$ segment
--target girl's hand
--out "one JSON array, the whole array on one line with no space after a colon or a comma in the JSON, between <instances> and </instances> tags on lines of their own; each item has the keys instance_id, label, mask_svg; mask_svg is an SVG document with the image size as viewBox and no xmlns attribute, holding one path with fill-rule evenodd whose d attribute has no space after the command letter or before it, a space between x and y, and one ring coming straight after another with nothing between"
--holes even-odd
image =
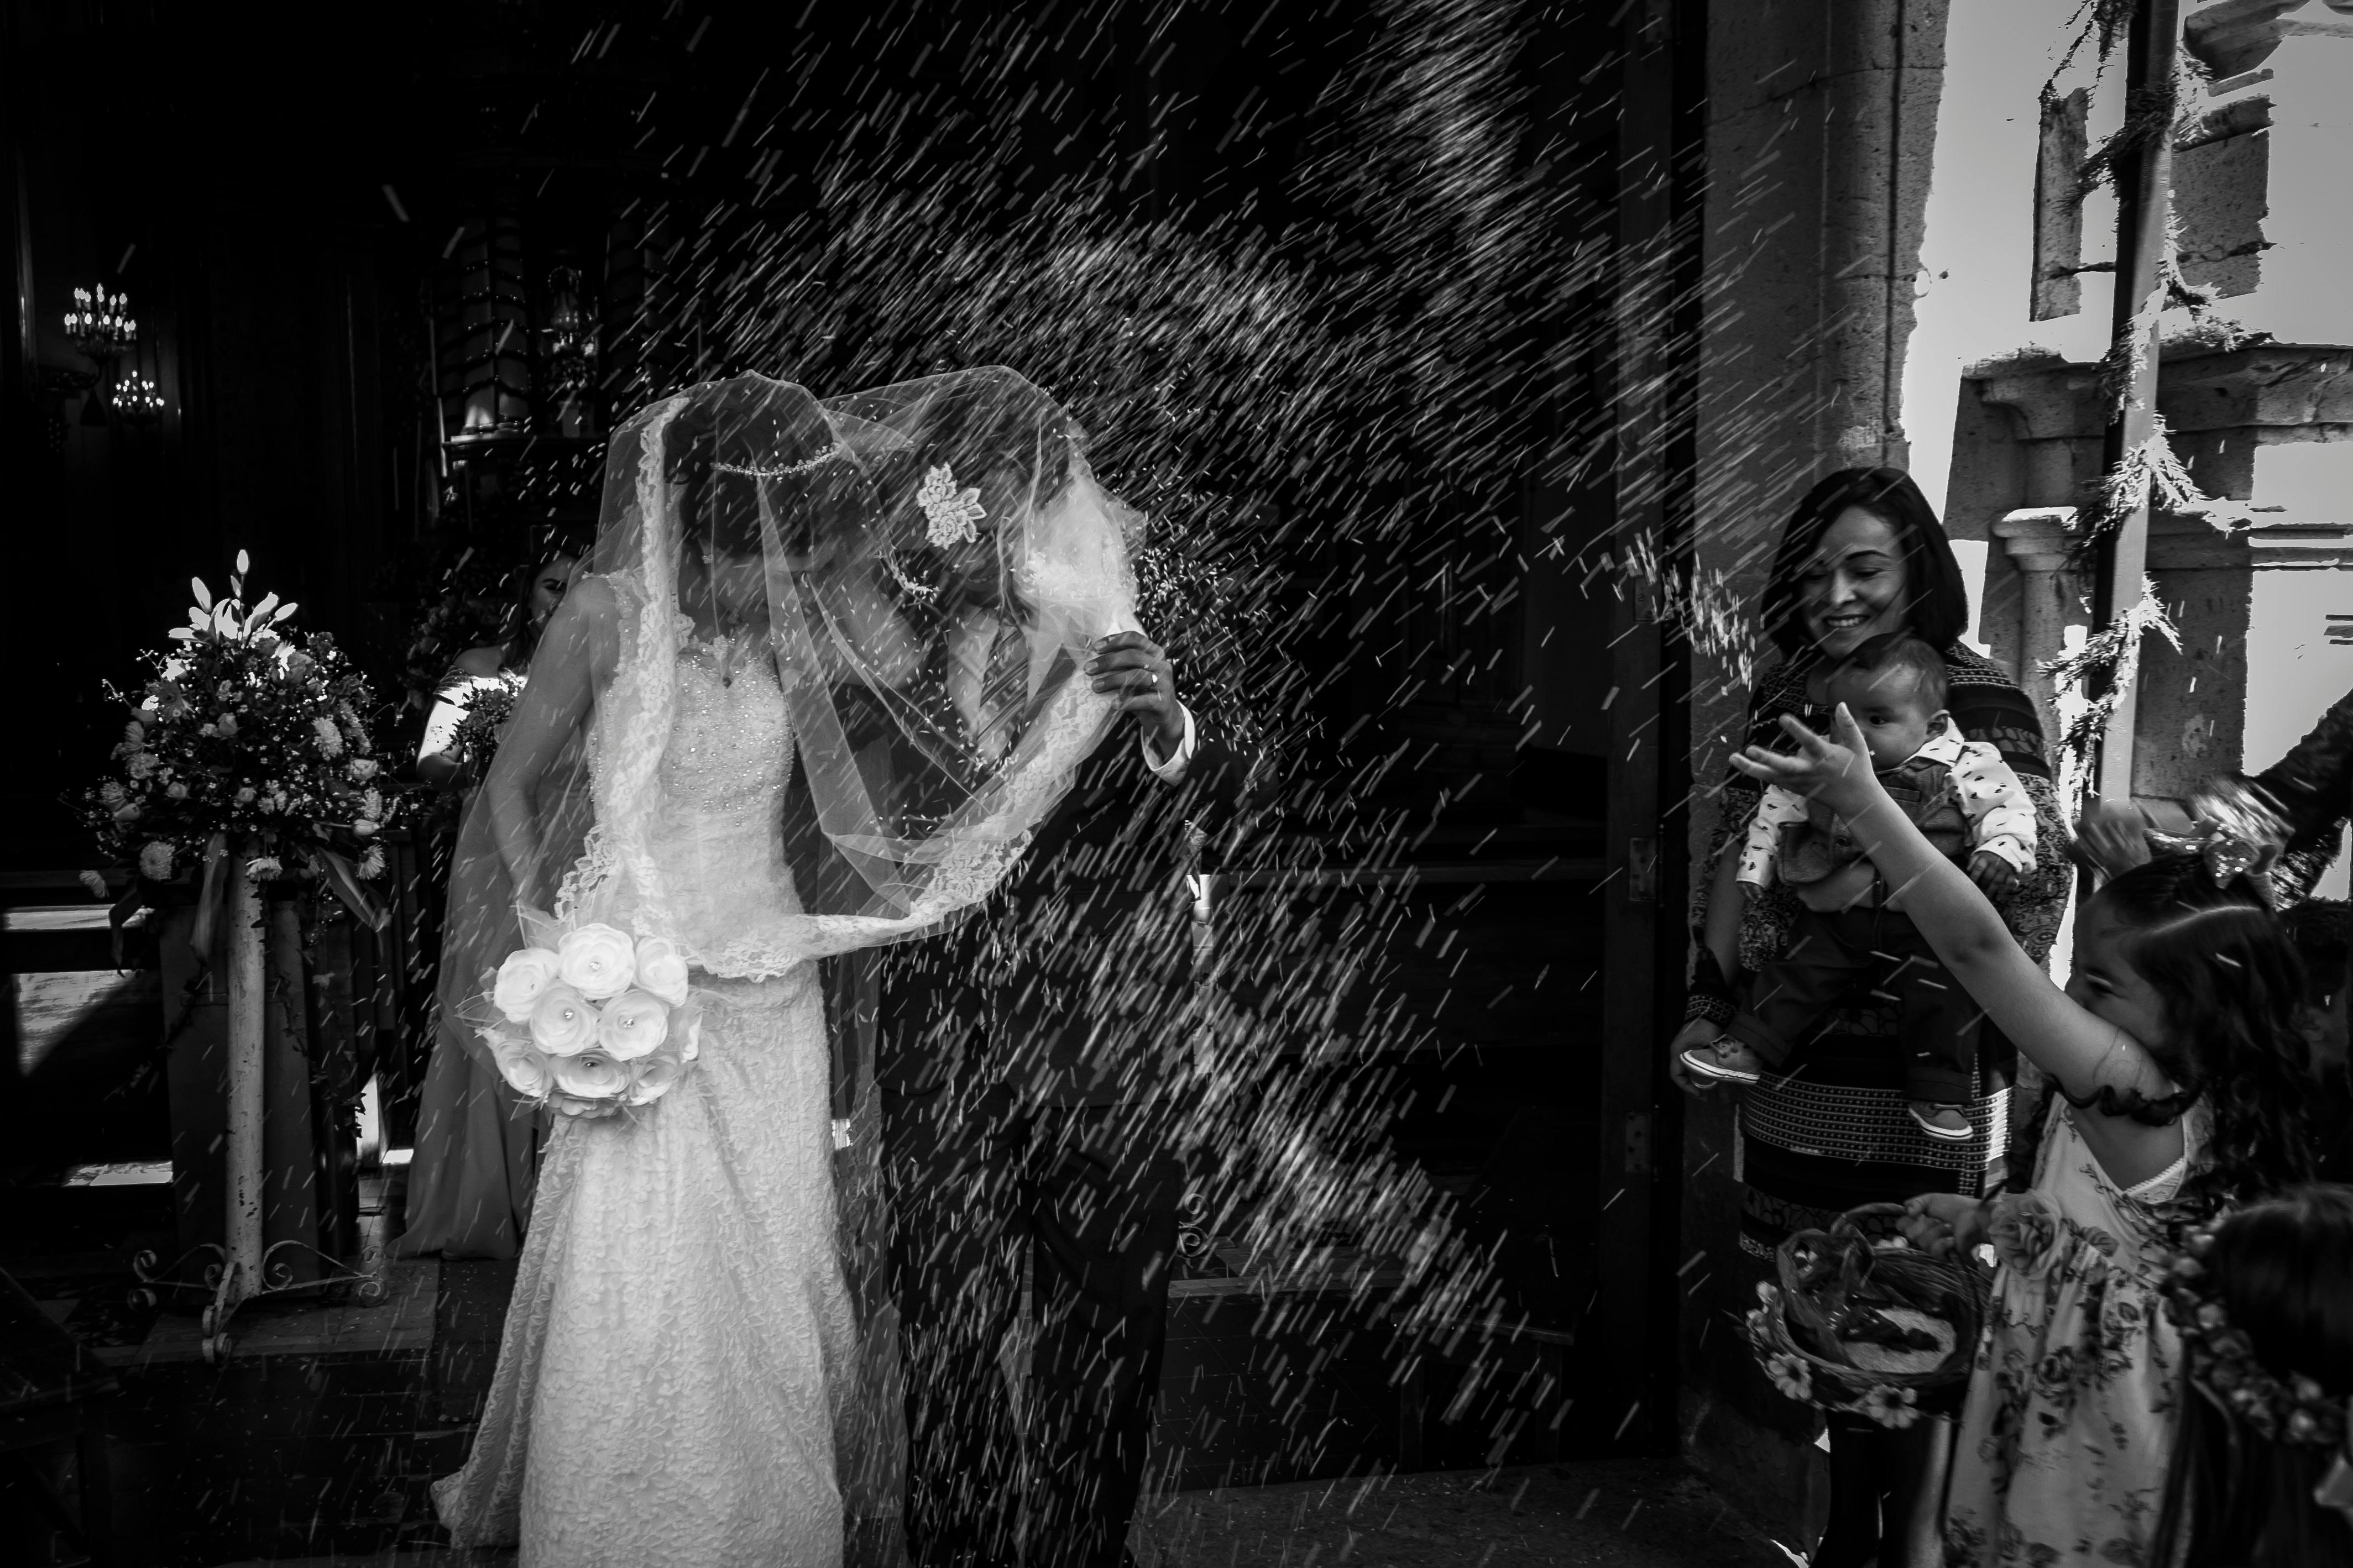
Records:
<instances>
[{"instance_id":1,"label":"girl's hand","mask_svg":"<svg viewBox=\"0 0 2353 1568\"><path fill-rule=\"evenodd\" d=\"M1822 802L1841 816L1851 820L1883 793L1870 764L1867 743L1847 707L1842 702L1834 710L1832 737L1820 736L1791 714L1778 720L1784 731L1799 743L1795 754L1752 746L1731 757L1732 765L1749 776Z\"/></svg>"},{"instance_id":2,"label":"girl's hand","mask_svg":"<svg viewBox=\"0 0 2353 1568\"><path fill-rule=\"evenodd\" d=\"M1905 1203L1905 1215L1898 1227L1915 1247L1932 1256L1968 1256L1987 1238L1984 1201L1950 1194L1936 1193L1918 1194Z\"/></svg>"},{"instance_id":3,"label":"girl's hand","mask_svg":"<svg viewBox=\"0 0 2353 1568\"><path fill-rule=\"evenodd\" d=\"M1670 1079L1679 1090L1694 1098L1705 1095L1715 1087L1715 1080L1702 1079L1692 1073L1681 1058L1685 1050L1715 1044L1725 1033L1721 1026L1705 1019L1695 1019L1684 1025L1668 1044Z\"/></svg>"}]
</instances>

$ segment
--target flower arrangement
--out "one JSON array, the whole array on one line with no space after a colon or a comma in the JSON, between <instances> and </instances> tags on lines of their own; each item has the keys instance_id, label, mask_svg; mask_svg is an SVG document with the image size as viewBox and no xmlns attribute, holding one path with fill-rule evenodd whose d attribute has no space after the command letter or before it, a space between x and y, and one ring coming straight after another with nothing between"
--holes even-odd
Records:
<instances>
[{"instance_id":1,"label":"flower arrangement","mask_svg":"<svg viewBox=\"0 0 2353 1568\"><path fill-rule=\"evenodd\" d=\"M367 683L324 633L299 634L286 625L298 608L270 594L248 608L243 598L249 558L240 551L227 595L216 601L201 578L193 580L189 623L168 633L177 647L147 656L153 675L134 699L110 685L108 694L136 710L112 753L118 770L84 795L84 817L103 843L154 882L220 859L231 840L254 846L249 870L263 879L284 875L295 860L305 860L357 909L367 901L352 881L381 876L385 857L375 839L397 812L366 717L375 703Z\"/></svg>"},{"instance_id":2,"label":"flower arrangement","mask_svg":"<svg viewBox=\"0 0 2353 1568\"><path fill-rule=\"evenodd\" d=\"M651 1103L673 1089L698 1055L702 1005L690 990L688 963L667 938L634 936L609 924L589 923L558 935L541 918L526 914L526 926L537 925L552 945L531 945L509 954L490 980L481 1005L471 1010L503 1078L524 1098L567 1115L598 1117Z\"/></svg>"}]
</instances>

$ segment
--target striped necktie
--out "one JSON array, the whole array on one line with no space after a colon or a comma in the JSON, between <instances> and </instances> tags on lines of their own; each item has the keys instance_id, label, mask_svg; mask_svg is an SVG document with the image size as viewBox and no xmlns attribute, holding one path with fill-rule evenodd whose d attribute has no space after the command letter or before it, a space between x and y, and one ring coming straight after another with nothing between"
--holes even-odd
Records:
<instances>
[{"instance_id":1,"label":"striped necktie","mask_svg":"<svg viewBox=\"0 0 2353 1568\"><path fill-rule=\"evenodd\" d=\"M991 646L982 684L980 706L982 720L975 740L976 752L984 762L994 763L1012 749L1026 726L1029 655L1026 631L1017 624L1000 623Z\"/></svg>"}]
</instances>

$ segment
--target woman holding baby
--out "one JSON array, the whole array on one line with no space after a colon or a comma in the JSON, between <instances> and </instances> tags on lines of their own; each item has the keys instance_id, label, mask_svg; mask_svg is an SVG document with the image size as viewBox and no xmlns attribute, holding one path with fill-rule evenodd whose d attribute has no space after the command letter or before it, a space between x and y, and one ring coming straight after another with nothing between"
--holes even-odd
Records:
<instances>
[{"instance_id":1,"label":"woman holding baby","mask_svg":"<svg viewBox=\"0 0 2353 1568\"><path fill-rule=\"evenodd\" d=\"M1668 1047L1675 1083L1694 1095L1723 1082L1742 1083L1736 1170L1745 1184L1740 1246L1761 1279L1781 1239L1858 1205L1941 1191L1976 1196L2004 1174L2012 1050L1935 972L1906 960L1903 918L1886 909L1890 892L1830 821L1735 770L1725 784L1708 881L1694 913L1694 977L1684 1026ZM1824 731L1839 700L1867 726L1875 703L1885 733L1871 736L1873 769L1900 771L1919 786L1905 808L1933 841L1943 835L2034 961L2046 960L2071 889L2065 832L2032 700L2000 668L1959 644L1968 616L1961 574L1938 521L1908 475L1886 468L1835 472L1807 492L1786 526L1763 597L1765 630L1785 656L1752 689L1746 742L1786 751L1785 715ZM1934 1509L1912 1506L1931 1479L1937 1423L1894 1432L1857 1419L1832 1419L1831 1521L1812 1561L1824 1568L1855 1568L1889 1545L1889 1563L1933 1552Z\"/></svg>"}]
</instances>

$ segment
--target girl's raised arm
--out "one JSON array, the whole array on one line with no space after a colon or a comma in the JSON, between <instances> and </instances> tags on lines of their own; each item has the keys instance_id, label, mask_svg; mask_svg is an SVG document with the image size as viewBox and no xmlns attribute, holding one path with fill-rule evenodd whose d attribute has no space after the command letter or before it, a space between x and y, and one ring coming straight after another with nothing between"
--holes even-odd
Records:
<instances>
[{"instance_id":1,"label":"girl's raised arm","mask_svg":"<svg viewBox=\"0 0 2353 1568\"><path fill-rule=\"evenodd\" d=\"M1821 800L1849 824L1857 842L1949 972L2012 1041L2077 1100L2089 1100L2105 1086L2157 1099L2172 1089L2142 1044L2072 1000L2025 954L1995 910L1963 869L1941 855L1887 795L1869 766L1863 736L1842 704L1835 716L1836 739L1819 736L1791 717L1781 721L1801 749L1790 756L1751 746L1733 763L1752 776Z\"/></svg>"}]
</instances>

